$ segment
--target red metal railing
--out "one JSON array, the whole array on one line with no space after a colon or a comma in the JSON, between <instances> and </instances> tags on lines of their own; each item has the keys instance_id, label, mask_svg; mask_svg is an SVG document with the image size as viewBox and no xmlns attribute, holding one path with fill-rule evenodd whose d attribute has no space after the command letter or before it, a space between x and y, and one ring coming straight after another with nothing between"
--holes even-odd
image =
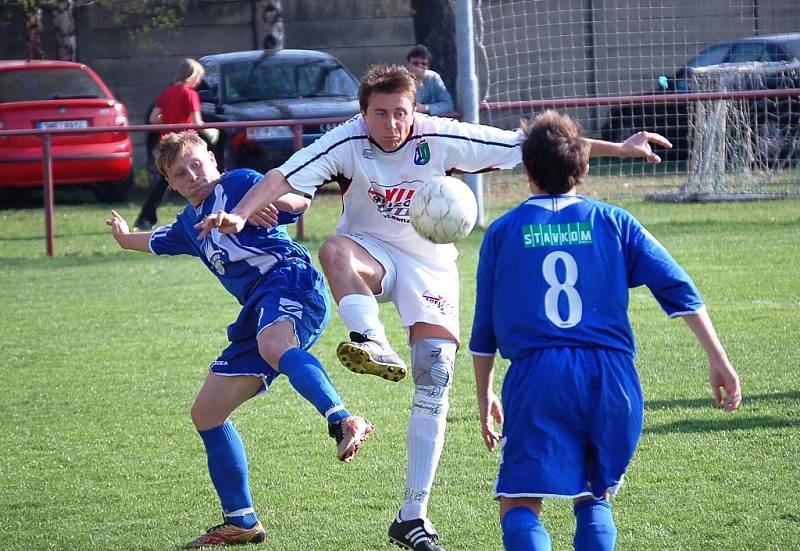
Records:
<instances>
[{"instance_id":1,"label":"red metal railing","mask_svg":"<svg viewBox=\"0 0 800 551\"><path fill-rule=\"evenodd\" d=\"M217 129L251 127L288 126L293 128L293 144L295 152L303 147L303 127L307 125L338 124L350 117L325 118L297 120L293 119L266 121L246 121L207 123L200 125L171 124L151 125L130 125L121 130L120 126L76 129L17 129L0 131L0 138L23 135L31 135L40 136L42 140L42 159L44 207L45 215L46 249L47 255L51 257L55 255L54 191L52 161L52 136L63 134L88 134L106 132L159 132L167 130L178 131L190 129L217 128ZM297 223L297 238L302 239L304 235L304 223L301 216ZM82 158L79 156L71 156L72 160Z\"/></svg>"}]
</instances>

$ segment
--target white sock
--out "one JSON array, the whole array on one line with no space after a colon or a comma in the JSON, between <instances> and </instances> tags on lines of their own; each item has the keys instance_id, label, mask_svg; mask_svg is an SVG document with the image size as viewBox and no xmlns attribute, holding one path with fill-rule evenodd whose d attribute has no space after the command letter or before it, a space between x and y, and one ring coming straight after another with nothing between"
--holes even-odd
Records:
<instances>
[{"instance_id":1,"label":"white sock","mask_svg":"<svg viewBox=\"0 0 800 551\"><path fill-rule=\"evenodd\" d=\"M414 401L407 431L408 466L404 501L398 516L405 521L417 518L426 518L429 498L435 474L444 444L448 406L447 388L442 396L431 398L427 388L441 390L442 387L428 387L420 386L415 390Z\"/></svg>"},{"instance_id":2,"label":"white sock","mask_svg":"<svg viewBox=\"0 0 800 551\"><path fill-rule=\"evenodd\" d=\"M379 305L374 296L368 295L353 294L342 297L338 306L338 314L348 330L362 334L371 340L383 343L388 345L388 339L385 333L385 329L379 318Z\"/></svg>"}]
</instances>

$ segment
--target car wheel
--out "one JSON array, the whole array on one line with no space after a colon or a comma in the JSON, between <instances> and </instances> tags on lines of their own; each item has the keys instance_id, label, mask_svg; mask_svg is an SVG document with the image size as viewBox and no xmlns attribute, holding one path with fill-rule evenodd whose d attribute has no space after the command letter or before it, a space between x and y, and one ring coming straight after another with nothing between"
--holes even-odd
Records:
<instances>
[{"instance_id":1,"label":"car wheel","mask_svg":"<svg viewBox=\"0 0 800 551\"><path fill-rule=\"evenodd\" d=\"M93 190L97 199L103 203L114 203L123 202L128 199L129 192L133 182L133 175L132 172L125 179L109 182L95 184Z\"/></svg>"}]
</instances>

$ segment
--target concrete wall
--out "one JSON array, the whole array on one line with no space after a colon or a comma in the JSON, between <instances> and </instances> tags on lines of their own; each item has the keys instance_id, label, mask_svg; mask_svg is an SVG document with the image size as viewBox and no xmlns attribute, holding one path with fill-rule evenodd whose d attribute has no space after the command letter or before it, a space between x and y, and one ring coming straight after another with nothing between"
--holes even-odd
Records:
<instances>
[{"instance_id":1,"label":"concrete wall","mask_svg":"<svg viewBox=\"0 0 800 551\"><path fill-rule=\"evenodd\" d=\"M145 110L163 88L172 81L175 69L183 58L230 51L259 49L262 41L261 3L257 0L190 0L187 13L177 28L159 33L133 34L129 28L115 21L115 15L98 4L76 6L77 60L91 66L107 83L128 109L133 123L142 124ZM322 50L335 55L358 77L373 63L402 62L408 49L415 43L412 13L409 0L283 0L285 47ZM27 56L23 21L19 7L1 3L0 8L0 59L23 59ZM56 50L49 13L45 12L43 37L46 58L55 58ZM133 135L136 146L136 165L144 165L143 133Z\"/></svg>"}]
</instances>

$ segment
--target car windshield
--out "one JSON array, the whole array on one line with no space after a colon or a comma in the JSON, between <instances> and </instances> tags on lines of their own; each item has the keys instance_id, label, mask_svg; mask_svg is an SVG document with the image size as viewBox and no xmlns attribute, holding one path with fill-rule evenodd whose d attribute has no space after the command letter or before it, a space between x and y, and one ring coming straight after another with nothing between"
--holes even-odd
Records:
<instances>
[{"instance_id":1,"label":"car windshield","mask_svg":"<svg viewBox=\"0 0 800 551\"><path fill-rule=\"evenodd\" d=\"M46 69L25 69L0 72L0 102L9 102L77 98L106 98L105 93L90 75L78 68L50 68Z\"/></svg>"},{"instance_id":2,"label":"car windshield","mask_svg":"<svg viewBox=\"0 0 800 551\"><path fill-rule=\"evenodd\" d=\"M307 97L355 97L358 85L354 77L343 67L334 61L326 60L292 60L275 62L273 58L263 58L258 60L233 64L221 68L223 82L222 91L224 103L236 103L252 101L284 99Z\"/></svg>"}]
</instances>

